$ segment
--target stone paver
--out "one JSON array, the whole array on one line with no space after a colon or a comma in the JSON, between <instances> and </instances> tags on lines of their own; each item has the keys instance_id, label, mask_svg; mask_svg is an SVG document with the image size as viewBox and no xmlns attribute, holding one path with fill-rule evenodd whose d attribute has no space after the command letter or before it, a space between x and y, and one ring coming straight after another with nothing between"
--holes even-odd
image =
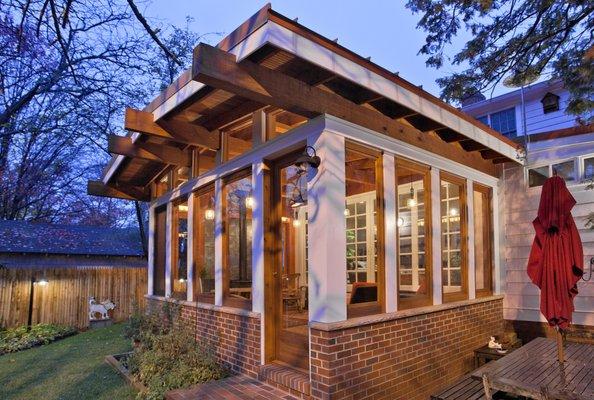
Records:
<instances>
[{"instance_id":1,"label":"stone paver","mask_svg":"<svg viewBox=\"0 0 594 400\"><path fill-rule=\"evenodd\" d=\"M237 375L231 377L198 385L188 389L179 389L168 392L166 396L166 400L266 400L297 400L297 398L281 390L260 381L244 375Z\"/></svg>"}]
</instances>

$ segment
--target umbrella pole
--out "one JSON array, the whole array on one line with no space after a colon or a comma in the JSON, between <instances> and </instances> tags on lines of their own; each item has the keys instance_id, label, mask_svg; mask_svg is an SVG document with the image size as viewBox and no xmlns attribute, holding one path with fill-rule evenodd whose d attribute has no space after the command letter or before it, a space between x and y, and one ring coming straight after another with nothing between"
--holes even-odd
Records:
<instances>
[{"instance_id":1,"label":"umbrella pole","mask_svg":"<svg viewBox=\"0 0 594 400\"><path fill-rule=\"evenodd\" d=\"M561 331L557 325L555 328L556 332L557 345L558 357L558 361L561 363L565 362L564 361L564 350L563 335Z\"/></svg>"}]
</instances>

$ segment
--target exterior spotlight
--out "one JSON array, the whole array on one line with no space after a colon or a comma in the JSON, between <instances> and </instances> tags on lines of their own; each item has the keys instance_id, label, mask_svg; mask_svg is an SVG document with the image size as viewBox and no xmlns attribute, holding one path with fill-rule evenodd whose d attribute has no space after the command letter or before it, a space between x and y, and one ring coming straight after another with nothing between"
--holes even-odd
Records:
<instances>
[{"instance_id":1,"label":"exterior spotlight","mask_svg":"<svg viewBox=\"0 0 594 400\"><path fill-rule=\"evenodd\" d=\"M213 209L209 208L210 209L206 209L205 212L204 216L206 220L210 220L208 221L214 220L215 216L215 212Z\"/></svg>"},{"instance_id":2,"label":"exterior spotlight","mask_svg":"<svg viewBox=\"0 0 594 400\"><path fill-rule=\"evenodd\" d=\"M300 173L305 173L309 165L314 168L318 168L321 162L320 156L317 156L315 149L311 146L307 146L304 151L302 155L298 157L294 164L298 169Z\"/></svg>"}]
</instances>

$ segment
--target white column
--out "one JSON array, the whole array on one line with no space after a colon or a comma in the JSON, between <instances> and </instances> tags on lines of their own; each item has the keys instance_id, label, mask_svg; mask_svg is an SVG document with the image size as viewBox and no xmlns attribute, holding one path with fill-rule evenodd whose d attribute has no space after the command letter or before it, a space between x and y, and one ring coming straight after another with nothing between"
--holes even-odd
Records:
<instances>
[{"instance_id":1,"label":"white column","mask_svg":"<svg viewBox=\"0 0 594 400\"><path fill-rule=\"evenodd\" d=\"M166 245L165 254L166 258L165 263L165 297L170 297L172 293L172 281L171 277L172 269L172 239L173 231L172 233L173 217L173 202L168 202L166 210Z\"/></svg>"},{"instance_id":2,"label":"white column","mask_svg":"<svg viewBox=\"0 0 594 400\"><path fill-rule=\"evenodd\" d=\"M187 293L187 301L193 301L194 297L194 287L193 289L195 267L194 262L194 221L195 197L192 192L188 197L187 227L188 232L187 235L187 279L186 283Z\"/></svg>"},{"instance_id":3,"label":"white column","mask_svg":"<svg viewBox=\"0 0 594 400\"><path fill-rule=\"evenodd\" d=\"M494 295L503 293L505 283L505 276L506 272L505 267L501 261L502 259L502 255L505 251L505 218L500 218L500 210L503 210L503 204L500 204L499 187L504 184L503 180L500 180L499 185L493 188L492 204L493 216L493 221L492 221L494 229L493 240L493 253L494 271L492 271ZM501 196L502 201L504 196Z\"/></svg>"},{"instance_id":4,"label":"white column","mask_svg":"<svg viewBox=\"0 0 594 400\"><path fill-rule=\"evenodd\" d=\"M265 175L265 166L263 162L256 162L252 164L252 196L254 200L252 208L252 311L261 313L261 319L263 322L264 304L264 292L265 288L264 275L264 227Z\"/></svg>"},{"instance_id":5,"label":"white column","mask_svg":"<svg viewBox=\"0 0 594 400\"><path fill-rule=\"evenodd\" d=\"M442 304L443 300L442 287L442 280L441 265L442 261L441 244L441 190L440 169L431 166L431 213L432 221L431 225L432 245L432 277L433 299L433 304L436 305Z\"/></svg>"},{"instance_id":6,"label":"white column","mask_svg":"<svg viewBox=\"0 0 594 400\"><path fill-rule=\"evenodd\" d=\"M148 266L147 289L147 295L153 295L154 291L154 262L155 230L156 221L155 216L155 207L150 205L149 210L149 217L148 240L148 244L147 248L148 256Z\"/></svg>"},{"instance_id":7,"label":"white column","mask_svg":"<svg viewBox=\"0 0 594 400\"><path fill-rule=\"evenodd\" d=\"M223 193L222 195L223 184L221 178L215 181L215 238L214 242L215 250L214 274L215 282L215 305L219 306L223 306L223 230L222 199Z\"/></svg>"},{"instance_id":8,"label":"white column","mask_svg":"<svg viewBox=\"0 0 594 400\"><path fill-rule=\"evenodd\" d=\"M317 170L310 168L308 176L307 194L308 200L307 208L308 212L309 285L309 321L332 322L346 320L347 316L346 293L347 288L346 279L346 223L344 214L345 202L345 142L343 137L325 131L308 139L308 144L315 148L318 155L321 159L321 165Z\"/></svg>"},{"instance_id":9,"label":"white column","mask_svg":"<svg viewBox=\"0 0 594 400\"><path fill-rule=\"evenodd\" d=\"M467 275L468 279L468 299L476 299L476 279L475 242L474 211L474 197L473 180L467 179L466 183L467 193L466 191L467 207L467 230L468 234L467 247L467 264L468 271Z\"/></svg>"},{"instance_id":10,"label":"white column","mask_svg":"<svg viewBox=\"0 0 594 400\"><path fill-rule=\"evenodd\" d=\"M385 258L384 262L385 278L385 306L386 312L395 312L397 308L398 295L397 290L397 260L398 256L396 239L397 235L396 206L396 184L394 155L388 154L383 154L383 175L384 219L384 246Z\"/></svg>"}]
</instances>

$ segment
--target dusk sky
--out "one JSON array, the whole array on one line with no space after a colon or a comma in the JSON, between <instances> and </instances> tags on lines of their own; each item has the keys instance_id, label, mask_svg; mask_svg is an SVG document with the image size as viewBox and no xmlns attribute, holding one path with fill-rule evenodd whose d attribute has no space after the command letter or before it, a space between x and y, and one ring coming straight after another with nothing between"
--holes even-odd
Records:
<instances>
[{"instance_id":1,"label":"dusk sky","mask_svg":"<svg viewBox=\"0 0 594 400\"><path fill-rule=\"evenodd\" d=\"M301 24L331 39L338 38L340 44L365 57L371 56L373 61L392 71L399 71L401 76L435 95L439 95L439 88L434 79L453 71L452 67L446 66L439 70L425 67L425 57L417 54L425 39L425 33L415 27L421 15L413 15L405 6L405 1L376 0L358 1L341 1L303 0L299 1L277 0L272 3L272 8L290 18L298 17ZM224 1L206 0L155 0L146 9L146 14L162 21L184 26L186 16L193 17L192 29L198 33L221 32L226 35L266 4L265 0L228 0ZM211 36L210 41L213 45L219 41L221 37ZM461 47L462 42L460 39L455 48ZM449 53L454 54L453 48Z\"/></svg>"}]
</instances>

